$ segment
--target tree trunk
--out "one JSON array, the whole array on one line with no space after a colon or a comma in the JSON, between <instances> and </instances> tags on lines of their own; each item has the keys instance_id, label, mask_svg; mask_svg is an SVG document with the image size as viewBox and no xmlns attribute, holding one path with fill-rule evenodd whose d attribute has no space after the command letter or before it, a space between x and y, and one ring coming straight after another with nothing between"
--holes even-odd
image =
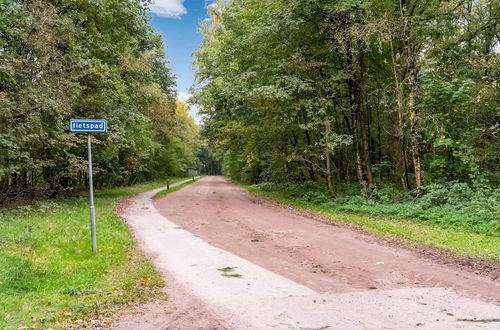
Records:
<instances>
[{"instance_id":1,"label":"tree trunk","mask_svg":"<svg viewBox=\"0 0 500 330\"><path fill-rule=\"evenodd\" d=\"M418 120L419 120L418 110L416 106L416 96L418 87L417 82L417 73L416 62L411 32L408 20L407 6L405 4L402 8L402 12L404 20L405 51L407 56L408 76L408 85L409 89L408 100L408 107L410 127L411 151L414 168L415 182L417 189L422 188L421 162L420 149L421 139L418 126L419 126Z\"/></svg>"},{"instance_id":2,"label":"tree trunk","mask_svg":"<svg viewBox=\"0 0 500 330\"><path fill-rule=\"evenodd\" d=\"M359 86L357 89L357 100L360 117L361 134L363 145L363 153L367 175L368 183L369 186L374 186L374 181L370 153L370 148L369 137L367 133L366 107L364 91L363 88L364 73L365 71L364 58L363 53L360 57L360 73Z\"/></svg>"},{"instance_id":3,"label":"tree trunk","mask_svg":"<svg viewBox=\"0 0 500 330\"><path fill-rule=\"evenodd\" d=\"M365 194L366 196L367 188L367 184L365 180L364 181L362 162L359 149L359 146L357 134L357 126L358 125L354 126L353 138L353 142L355 151L356 165L358 181L361 187L363 194Z\"/></svg>"},{"instance_id":4,"label":"tree trunk","mask_svg":"<svg viewBox=\"0 0 500 330\"><path fill-rule=\"evenodd\" d=\"M325 126L325 146L326 168L326 173L328 188L329 192L332 197L336 197L336 194L334 186L333 178L331 166L331 161L330 157L331 153L330 148L328 143L328 139L330 135L331 131L331 128L330 123L328 119L328 113L325 108L326 123Z\"/></svg>"},{"instance_id":5,"label":"tree trunk","mask_svg":"<svg viewBox=\"0 0 500 330\"><path fill-rule=\"evenodd\" d=\"M390 42L391 50L392 68L394 77L395 85L396 102L397 120L398 118L396 130L398 142L398 153L399 157L398 162L398 168L397 172L399 173L402 183L403 187L408 190L411 190L411 186L409 181L408 174L406 156L405 147L404 126L405 128L403 109L403 90L400 81L398 77L398 73L396 65L396 61L393 48L392 41Z\"/></svg>"},{"instance_id":6,"label":"tree trunk","mask_svg":"<svg viewBox=\"0 0 500 330\"><path fill-rule=\"evenodd\" d=\"M348 42L346 53L347 68L349 72L349 77L347 80L347 84L349 92L350 109L352 120L352 132L354 149L355 153L357 172L358 180L362 190L363 194L366 194L367 185L363 175L363 166L360 154L358 138L358 128L360 108L360 94L359 90L358 83L355 79L355 73L353 65L353 57L350 45L350 42Z\"/></svg>"}]
</instances>

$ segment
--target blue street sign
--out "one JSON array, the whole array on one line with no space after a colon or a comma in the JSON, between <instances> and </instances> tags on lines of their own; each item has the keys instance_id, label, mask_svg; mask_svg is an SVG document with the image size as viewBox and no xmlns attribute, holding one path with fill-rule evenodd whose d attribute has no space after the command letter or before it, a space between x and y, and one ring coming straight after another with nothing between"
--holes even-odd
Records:
<instances>
[{"instance_id":1,"label":"blue street sign","mask_svg":"<svg viewBox=\"0 0 500 330\"><path fill-rule=\"evenodd\" d=\"M107 132L108 127L107 122L106 120L102 120L80 119L71 119L70 122L70 131L75 132Z\"/></svg>"}]
</instances>

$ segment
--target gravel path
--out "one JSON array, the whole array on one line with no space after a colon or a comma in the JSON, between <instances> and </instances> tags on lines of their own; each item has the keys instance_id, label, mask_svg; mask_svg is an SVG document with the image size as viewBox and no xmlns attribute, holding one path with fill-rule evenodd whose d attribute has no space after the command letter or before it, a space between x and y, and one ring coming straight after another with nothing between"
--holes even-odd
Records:
<instances>
[{"instance_id":1,"label":"gravel path","mask_svg":"<svg viewBox=\"0 0 500 330\"><path fill-rule=\"evenodd\" d=\"M132 229L142 249L148 254L167 280L172 303L170 314L162 313L147 316L148 324L154 324L153 328L198 329L315 329L327 327L337 329L402 329L419 327L423 329L478 328L498 329L500 322L476 322L500 318L500 285L484 277L425 261L408 251L385 246L370 237L348 229L325 224L276 206L218 177L209 177L153 202L151 198L157 190L139 195L132 199L123 216ZM115 325L119 328L144 328L144 318L127 316Z\"/></svg>"}]
</instances>

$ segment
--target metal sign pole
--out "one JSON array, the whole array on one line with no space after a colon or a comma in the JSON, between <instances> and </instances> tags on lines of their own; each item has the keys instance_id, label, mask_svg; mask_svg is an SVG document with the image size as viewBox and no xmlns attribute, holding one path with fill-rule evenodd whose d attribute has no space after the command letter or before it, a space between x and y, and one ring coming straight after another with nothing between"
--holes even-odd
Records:
<instances>
[{"instance_id":1,"label":"metal sign pole","mask_svg":"<svg viewBox=\"0 0 500 330\"><path fill-rule=\"evenodd\" d=\"M96 233L95 210L94 204L93 181L92 162L91 139L91 135L89 132L88 137L88 159L89 179L90 201L90 218L91 230L92 248L92 252L95 253L97 252L96 239Z\"/></svg>"},{"instance_id":2,"label":"metal sign pole","mask_svg":"<svg viewBox=\"0 0 500 330\"><path fill-rule=\"evenodd\" d=\"M90 201L90 218L92 247L92 251L94 254L97 252L96 235L96 225L95 216L94 197L93 178L92 161L91 138L91 133L97 133L99 132L104 133L108 131L108 122L103 119L71 119L69 123L69 128L71 132L84 132L88 133L88 175L89 179Z\"/></svg>"}]
</instances>

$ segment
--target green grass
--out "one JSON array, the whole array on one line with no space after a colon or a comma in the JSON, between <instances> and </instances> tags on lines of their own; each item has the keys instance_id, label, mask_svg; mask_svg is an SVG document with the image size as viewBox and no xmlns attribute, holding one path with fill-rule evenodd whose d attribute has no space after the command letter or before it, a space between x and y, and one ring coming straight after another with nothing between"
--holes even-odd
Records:
<instances>
[{"instance_id":1,"label":"green grass","mask_svg":"<svg viewBox=\"0 0 500 330\"><path fill-rule=\"evenodd\" d=\"M119 218L114 211L118 203L125 197L166 185L164 181L106 190L96 193L96 212L98 253L92 256L89 229L89 212L88 199L83 197L59 200L40 201L30 206L22 206L0 211L0 329L16 329L23 326L41 328L65 328L69 325L112 313L125 305L141 303L162 294L160 288L165 285L160 275L149 261L137 247L126 225Z\"/></svg>"},{"instance_id":2,"label":"green grass","mask_svg":"<svg viewBox=\"0 0 500 330\"><path fill-rule=\"evenodd\" d=\"M269 198L280 203L293 206L311 213L321 215L329 219L333 222L342 222L352 224L365 231L380 237L397 237L404 238L409 245L418 245L413 243L422 244L444 250L450 251L455 254L461 256L467 256L481 258L496 261L500 261L500 237L497 235L493 236L461 230L456 228L444 227L432 222L422 222L409 219L403 219L387 217L379 217L355 213L341 212L334 206L326 204L315 204L308 202L296 200L279 191L264 191L255 186L244 186L243 187L249 190Z\"/></svg>"},{"instance_id":3,"label":"green grass","mask_svg":"<svg viewBox=\"0 0 500 330\"><path fill-rule=\"evenodd\" d=\"M181 189L186 186L190 184L198 181L205 177L206 176L199 176L194 179L176 186L172 187L168 188L170 189L165 189L160 191L153 196L153 200L154 199L160 198L166 195Z\"/></svg>"}]
</instances>

